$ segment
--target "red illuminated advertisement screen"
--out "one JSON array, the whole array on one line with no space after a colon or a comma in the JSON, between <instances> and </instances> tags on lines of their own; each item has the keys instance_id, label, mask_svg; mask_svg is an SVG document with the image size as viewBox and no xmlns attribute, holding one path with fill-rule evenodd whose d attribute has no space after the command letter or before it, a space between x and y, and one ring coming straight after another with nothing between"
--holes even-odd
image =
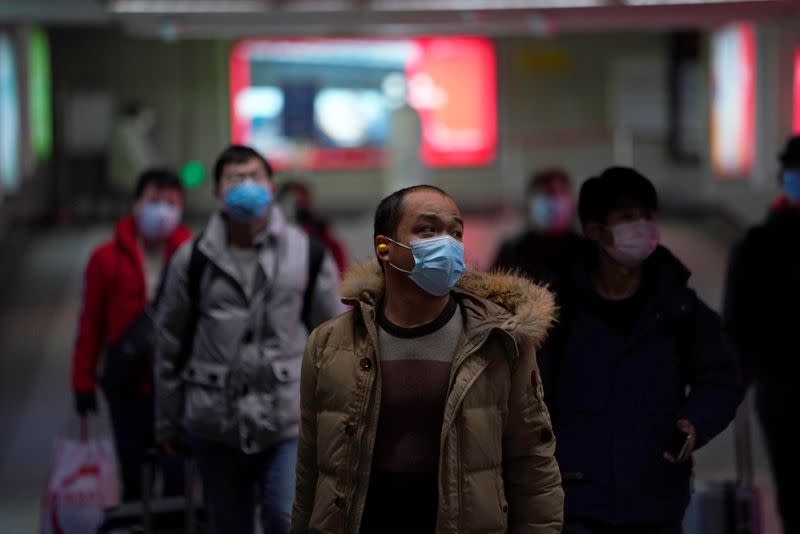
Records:
<instances>
[{"instance_id":1,"label":"red illuminated advertisement screen","mask_svg":"<svg viewBox=\"0 0 800 534\"><path fill-rule=\"evenodd\" d=\"M794 63L793 98L793 133L796 135L800 135L800 49L795 50Z\"/></svg>"},{"instance_id":2,"label":"red illuminated advertisement screen","mask_svg":"<svg viewBox=\"0 0 800 534\"><path fill-rule=\"evenodd\" d=\"M753 27L747 24L737 24L715 32L711 40L712 95L711 104L711 147L713 166L716 175L723 178L745 178L752 172L755 145L755 34Z\"/></svg>"},{"instance_id":3,"label":"red illuminated advertisement screen","mask_svg":"<svg viewBox=\"0 0 800 534\"><path fill-rule=\"evenodd\" d=\"M409 39L258 39L241 41L232 50L230 61L230 96L232 142L253 146L273 160L278 168L293 166L313 169L374 168L381 166L391 157L388 148L394 141L393 119L400 109L413 110L419 117L418 145L422 162L430 167L484 166L492 162L496 153L497 131L495 55L490 40L474 37L429 37Z\"/></svg>"}]
</instances>

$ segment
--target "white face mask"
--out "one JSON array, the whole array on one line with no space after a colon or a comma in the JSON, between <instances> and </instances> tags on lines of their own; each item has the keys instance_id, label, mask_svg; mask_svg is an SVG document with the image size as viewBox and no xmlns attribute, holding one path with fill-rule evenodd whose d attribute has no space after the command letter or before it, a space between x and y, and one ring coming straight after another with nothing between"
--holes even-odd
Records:
<instances>
[{"instance_id":1,"label":"white face mask","mask_svg":"<svg viewBox=\"0 0 800 534\"><path fill-rule=\"evenodd\" d=\"M640 266L656 249L660 241L660 232L656 223L646 219L640 219L632 222L618 224L608 228L613 237L613 245L604 247L609 256L622 265L632 268Z\"/></svg>"},{"instance_id":2,"label":"white face mask","mask_svg":"<svg viewBox=\"0 0 800 534\"><path fill-rule=\"evenodd\" d=\"M136 215L136 220L138 228L141 233L146 239L157 240L165 240L169 238L181 222L182 215L182 211L179 207L163 202L145 202L139 209Z\"/></svg>"}]
</instances>

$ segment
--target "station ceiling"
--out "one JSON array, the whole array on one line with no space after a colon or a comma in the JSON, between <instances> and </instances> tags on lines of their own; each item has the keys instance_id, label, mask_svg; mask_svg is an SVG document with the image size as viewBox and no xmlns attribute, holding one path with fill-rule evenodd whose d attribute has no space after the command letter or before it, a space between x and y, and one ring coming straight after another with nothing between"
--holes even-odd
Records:
<instances>
[{"instance_id":1,"label":"station ceiling","mask_svg":"<svg viewBox=\"0 0 800 534\"><path fill-rule=\"evenodd\" d=\"M777 18L800 21L800 0L426 0L0 0L0 24L37 23L56 25L122 25L129 33L176 38L234 38L252 35L410 35L433 34L534 35L602 31L637 31L704 28L743 19Z\"/></svg>"}]
</instances>

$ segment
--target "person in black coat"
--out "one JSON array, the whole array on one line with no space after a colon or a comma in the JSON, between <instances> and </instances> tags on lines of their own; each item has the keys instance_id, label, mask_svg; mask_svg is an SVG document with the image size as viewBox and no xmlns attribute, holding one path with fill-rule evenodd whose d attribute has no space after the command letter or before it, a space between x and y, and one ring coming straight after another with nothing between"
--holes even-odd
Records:
<instances>
[{"instance_id":1,"label":"person in black coat","mask_svg":"<svg viewBox=\"0 0 800 534\"><path fill-rule=\"evenodd\" d=\"M761 422L775 480L779 508L786 533L800 532L800 511L793 500L800 473L800 463L797 456L800 441L790 422L796 416L790 411L797 403L794 395L800 363L800 343L795 335L798 324L797 306L800 301L800 191L800 136L789 139L780 157L781 167L779 178L783 191L773 205L765 221L749 230L742 241L735 246L730 258L725 297L724 314L726 326L742 358L742 365L747 382L755 382L756 408Z\"/></svg>"},{"instance_id":2,"label":"person in black coat","mask_svg":"<svg viewBox=\"0 0 800 534\"><path fill-rule=\"evenodd\" d=\"M517 271L538 283L548 285L556 283L568 269L578 248L580 239L573 229L575 202L570 183L570 177L563 169L554 168L539 171L532 176L526 192L527 228L517 236L504 242L501 246L493 265L494 269L501 269Z\"/></svg>"},{"instance_id":3,"label":"person in black coat","mask_svg":"<svg viewBox=\"0 0 800 534\"><path fill-rule=\"evenodd\" d=\"M541 351L541 373L557 439L557 455L565 491L565 534L631 533L662 534L681 532L681 523L690 495L691 453L708 442L731 422L742 397L741 379L736 357L724 334L719 317L686 286L691 273L667 249L659 245L656 192L651 182L633 169L616 167L588 180L580 190L579 215L587 240L568 280L554 288L560 295L561 311L558 327Z\"/></svg>"}]
</instances>

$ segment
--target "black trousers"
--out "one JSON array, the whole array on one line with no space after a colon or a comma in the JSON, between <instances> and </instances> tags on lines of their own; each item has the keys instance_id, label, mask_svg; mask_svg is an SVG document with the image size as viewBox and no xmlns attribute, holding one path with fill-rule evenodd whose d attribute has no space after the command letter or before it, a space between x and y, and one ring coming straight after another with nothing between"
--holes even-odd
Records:
<instances>
[{"instance_id":1,"label":"black trousers","mask_svg":"<svg viewBox=\"0 0 800 534\"><path fill-rule=\"evenodd\" d=\"M142 470L146 457L146 451L155 445L154 430L154 400L152 396L137 394L106 394L112 426L122 485L122 501L137 501L142 499ZM163 496L175 496L184 494L184 482L182 460L178 458L160 460L156 468L163 478Z\"/></svg>"},{"instance_id":2,"label":"black trousers","mask_svg":"<svg viewBox=\"0 0 800 534\"><path fill-rule=\"evenodd\" d=\"M800 510L796 496L798 482L800 475L800 460L798 453L800 442L792 421L795 416L793 411L794 401L793 395L783 388L775 389L759 386L756 392L756 409L762 426L766 446L770 461L777 494L777 502L782 521L784 532L788 534L800 533Z\"/></svg>"},{"instance_id":3,"label":"black trousers","mask_svg":"<svg viewBox=\"0 0 800 534\"><path fill-rule=\"evenodd\" d=\"M400 473L377 470L373 470L370 477L370 482L361 524L360 534L420 534L435 533L436 527L438 504L437 473Z\"/></svg>"},{"instance_id":4,"label":"black trousers","mask_svg":"<svg viewBox=\"0 0 800 534\"><path fill-rule=\"evenodd\" d=\"M574 520L567 519L561 534L682 534L682 527L680 523L674 524L647 524L613 525L586 520Z\"/></svg>"}]
</instances>

